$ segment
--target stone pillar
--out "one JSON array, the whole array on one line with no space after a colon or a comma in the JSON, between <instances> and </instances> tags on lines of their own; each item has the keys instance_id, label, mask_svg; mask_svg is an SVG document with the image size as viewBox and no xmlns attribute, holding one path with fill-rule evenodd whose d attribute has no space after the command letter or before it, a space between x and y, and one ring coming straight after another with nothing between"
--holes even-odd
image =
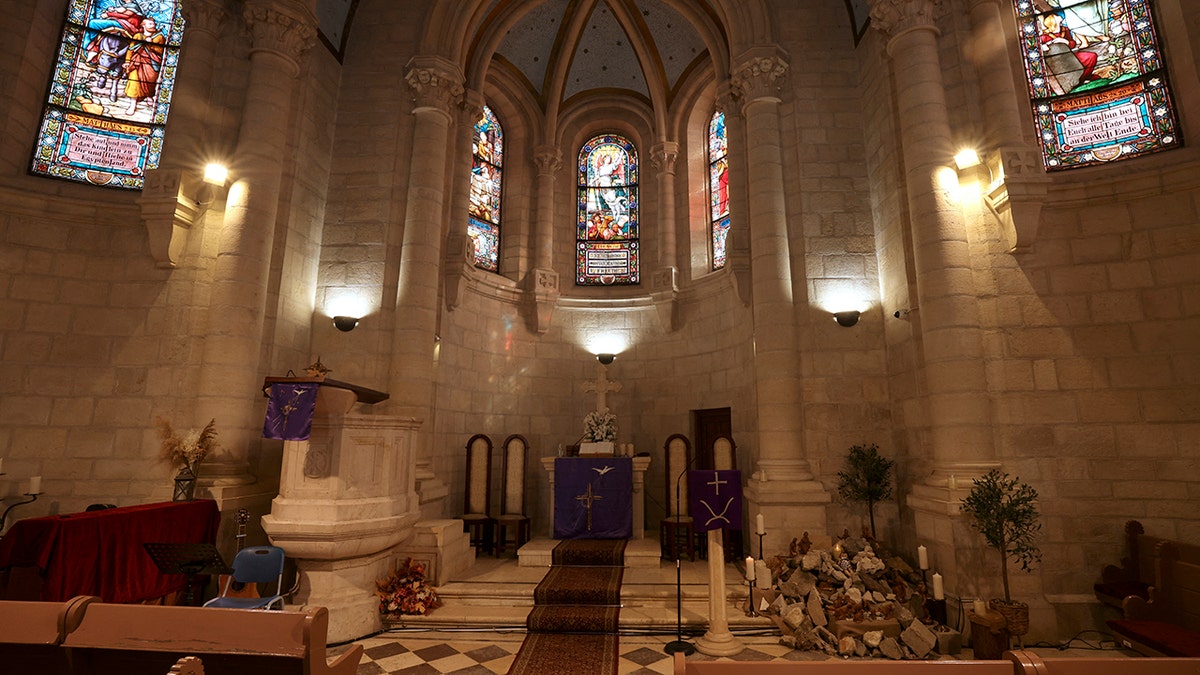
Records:
<instances>
[{"instance_id":1,"label":"stone pillar","mask_svg":"<svg viewBox=\"0 0 1200 675\"><path fill-rule=\"evenodd\" d=\"M445 268L445 287L444 292L446 307L452 311L461 303L469 268L474 268L474 245L467 234L467 228L474 156L471 149L475 123L482 117L484 102L482 94L473 90L466 90L461 105L457 134L447 149L450 158L449 163L453 168L452 191L449 208L451 222L448 229Z\"/></svg>"},{"instance_id":2,"label":"stone pillar","mask_svg":"<svg viewBox=\"0 0 1200 675\"><path fill-rule=\"evenodd\" d=\"M143 221L147 229L150 250L159 268L175 268L185 246L189 231L201 218L218 192L200 180L204 164L211 159L205 153L207 135L207 113L211 107L210 97L219 28L226 17L223 7L213 0L193 0L181 6L186 25L164 144L166 151L158 168L148 171L139 201Z\"/></svg>"},{"instance_id":3,"label":"stone pillar","mask_svg":"<svg viewBox=\"0 0 1200 675\"><path fill-rule=\"evenodd\" d=\"M680 145L673 141L661 141L650 148L651 164L655 170L659 204L658 230L661 234L659 262L658 269L654 271L652 298L661 323L666 330L674 330L676 324L678 297L678 271L675 196L675 165Z\"/></svg>"},{"instance_id":4,"label":"stone pillar","mask_svg":"<svg viewBox=\"0 0 1200 675\"><path fill-rule=\"evenodd\" d=\"M716 529L707 531L708 570L709 574L709 627L705 634L696 640L695 647L700 653L711 656L733 656L745 650L745 644L731 633L728 626L727 609L726 565L724 557L723 530Z\"/></svg>"},{"instance_id":5,"label":"stone pillar","mask_svg":"<svg viewBox=\"0 0 1200 675\"><path fill-rule=\"evenodd\" d=\"M1007 36L1003 29L1000 0L969 0L969 12L973 61L978 74L984 109L983 118L989 149L999 155L987 164L998 169L989 179L1003 179L986 196L1001 215L1008 244L1012 248L1027 248L1036 237L1042 205L1046 197L1048 180L1042 168L1039 148L1022 133L1022 120L1029 118L1028 104L1024 110L1019 109L1018 101L1029 96L1017 92L1010 64ZM1010 12L1011 3L1004 0Z\"/></svg>"},{"instance_id":6,"label":"stone pillar","mask_svg":"<svg viewBox=\"0 0 1200 675\"><path fill-rule=\"evenodd\" d=\"M972 479L996 465L990 418L990 402L985 372L978 298L974 292L968 237L960 206L953 201L954 190L945 189L939 181L957 181L951 165L954 153L938 51L934 0L872 0L871 24L889 35L887 49L892 61L909 209L929 417L929 441L934 466L931 474L915 486L907 502L914 511L917 537L932 548L933 562L954 588L957 578L957 560L967 546L956 546L956 529L964 527L957 516L959 503ZM958 489L951 489L950 476L955 476Z\"/></svg>"},{"instance_id":7,"label":"stone pillar","mask_svg":"<svg viewBox=\"0 0 1200 675\"><path fill-rule=\"evenodd\" d=\"M562 159L560 150L555 145L545 144L535 148L535 161L537 166L536 189L537 198L536 247L534 252L533 291L535 309L536 331L544 335L549 329L554 307L560 294L559 278L553 267L553 254L556 226L554 212L554 202L556 175L561 167Z\"/></svg>"},{"instance_id":8,"label":"stone pillar","mask_svg":"<svg viewBox=\"0 0 1200 675\"><path fill-rule=\"evenodd\" d=\"M252 44L247 92L231 173L234 182L230 189L218 246L194 419L199 427L216 418L224 454L204 465L204 473L240 483L250 482L245 463L250 449L261 438L261 388L263 374L260 365L268 280L281 186L282 159L289 152L288 123L301 56L314 41L316 20L303 3L292 0L252 0L245 5L243 17L250 29Z\"/></svg>"},{"instance_id":9,"label":"stone pillar","mask_svg":"<svg viewBox=\"0 0 1200 675\"><path fill-rule=\"evenodd\" d=\"M733 87L741 103L746 133L747 180L750 190L748 209L755 350L754 357L758 438L757 468L744 490L750 513L762 513L771 524L765 542L767 553L784 549L792 536L803 531L822 533L826 530L826 506L831 498L813 476L803 448L803 397L800 382L788 232L786 218L778 94L789 67L775 47L766 47L743 56L733 75Z\"/></svg>"},{"instance_id":10,"label":"stone pillar","mask_svg":"<svg viewBox=\"0 0 1200 675\"><path fill-rule=\"evenodd\" d=\"M391 403L413 416L427 420L434 393L434 349L438 310L438 284L442 248L443 218L447 188L445 183L450 127L454 121L453 108L461 102L464 94L462 75L454 64L440 57L418 57L410 61L406 78L415 98L412 146L398 285L397 317L391 369Z\"/></svg>"}]
</instances>

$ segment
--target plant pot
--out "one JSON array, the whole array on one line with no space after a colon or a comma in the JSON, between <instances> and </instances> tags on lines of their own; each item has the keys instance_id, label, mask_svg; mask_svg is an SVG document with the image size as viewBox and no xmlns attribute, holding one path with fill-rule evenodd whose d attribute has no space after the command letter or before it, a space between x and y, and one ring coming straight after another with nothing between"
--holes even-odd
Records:
<instances>
[{"instance_id":1,"label":"plant pot","mask_svg":"<svg viewBox=\"0 0 1200 675\"><path fill-rule=\"evenodd\" d=\"M1013 636L1024 636L1029 630L1029 607L1026 603L1017 601L1009 602L995 597L989 601L990 608L1006 618L1008 633Z\"/></svg>"}]
</instances>

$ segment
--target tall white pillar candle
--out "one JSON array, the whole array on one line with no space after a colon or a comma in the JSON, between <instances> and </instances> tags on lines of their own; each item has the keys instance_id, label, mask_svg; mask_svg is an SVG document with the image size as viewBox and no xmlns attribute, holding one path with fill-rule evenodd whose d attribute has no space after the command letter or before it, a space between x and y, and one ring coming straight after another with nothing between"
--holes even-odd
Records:
<instances>
[{"instance_id":1,"label":"tall white pillar candle","mask_svg":"<svg viewBox=\"0 0 1200 675\"><path fill-rule=\"evenodd\" d=\"M924 570L929 569L928 560L927 549L924 545L920 545L917 550L918 552L918 557L919 569Z\"/></svg>"},{"instance_id":2,"label":"tall white pillar candle","mask_svg":"<svg viewBox=\"0 0 1200 675\"><path fill-rule=\"evenodd\" d=\"M41 494L41 476L34 476L30 478L29 490L29 494Z\"/></svg>"},{"instance_id":3,"label":"tall white pillar candle","mask_svg":"<svg viewBox=\"0 0 1200 675\"><path fill-rule=\"evenodd\" d=\"M753 582L755 579L755 563L754 558L748 556L745 560L746 569L745 574L747 581Z\"/></svg>"},{"instance_id":4,"label":"tall white pillar candle","mask_svg":"<svg viewBox=\"0 0 1200 675\"><path fill-rule=\"evenodd\" d=\"M765 523L764 519L763 514L759 513L756 517L756 528L755 532L760 535L765 534Z\"/></svg>"},{"instance_id":5,"label":"tall white pillar candle","mask_svg":"<svg viewBox=\"0 0 1200 675\"><path fill-rule=\"evenodd\" d=\"M3 474L3 459L4 458L0 457L0 474Z\"/></svg>"},{"instance_id":6,"label":"tall white pillar candle","mask_svg":"<svg viewBox=\"0 0 1200 675\"><path fill-rule=\"evenodd\" d=\"M938 573L934 573L932 576L932 591L934 600L944 600L945 598L944 592L943 577Z\"/></svg>"},{"instance_id":7,"label":"tall white pillar candle","mask_svg":"<svg viewBox=\"0 0 1200 675\"><path fill-rule=\"evenodd\" d=\"M975 599L973 602L974 613L978 615L983 615L987 613L987 609L985 601L981 599Z\"/></svg>"}]
</instances>

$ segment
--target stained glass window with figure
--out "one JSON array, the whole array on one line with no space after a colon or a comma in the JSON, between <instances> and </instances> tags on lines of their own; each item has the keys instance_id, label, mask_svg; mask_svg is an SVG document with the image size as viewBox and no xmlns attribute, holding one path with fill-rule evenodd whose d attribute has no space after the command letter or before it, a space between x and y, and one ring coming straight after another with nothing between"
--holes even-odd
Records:
<instances>
[{"instance_id":1,"label":"stained glass window with figure","mask_svg":"<svg viewBox=\"0 0 1200 675\"><path fill-rule=\"evenodd\" d=\"M1041 147L1047 171L1096 165L1181 146L1178 125L1151 8L1151 0L1014 0L1021 48Z\"/></svg>"},{"instance_id":2,"label":"stained glass window with figure","mask_svg":"<svg viewBox=\"0 0 1200 675\"><path fill-rule=\"evenodd\" d=\"M576 258L577 266L576 285L595 285L638 284L640 280L638 209L638 160L635 146L626 138L613 134L602 134L583 144L578 156L577 218Z\"/></svg>"},{"instance_id":3,"label":"stained glass window with figure","mask_svg":"<svg viewBox=\"0 0 1200 675\"><path fill-rule=\"evenodd\" d=\"M32 173L98 185L131 189L142 189L146 171L157 167L163 148L164 129L171 100L184 25L179 3L172 0L144 0L134 3L117 0L70 0L31 168Z\"/></svg>"},{"instance_id":4,"label":"stained glass window with figure","mask_svg":"<svg viewBox=\"0 0 1200 675\"><path fill-rule=\"evenodd\" d=\"M473 260L476 267L494 272L499 272L503 147L503 133L501 125L490 107L484 105L482 114L474 126L472 144L473 158L468 215L468 235L473 247Z\"/></svg>"},{"instance_id":5,"label":"stained glass window with figure","mask_svg":"<svg viewBox=\"0 0 1200 675\"><path fill-rule=\"evenodd\" d=\"M718 111L713 114L708 127L708 139L710 212L712 233L712 269L716 270L724 267L727 260L727 240L730 224L728 173L728 148L724 112Z\"/></svg>"}]
</instances>

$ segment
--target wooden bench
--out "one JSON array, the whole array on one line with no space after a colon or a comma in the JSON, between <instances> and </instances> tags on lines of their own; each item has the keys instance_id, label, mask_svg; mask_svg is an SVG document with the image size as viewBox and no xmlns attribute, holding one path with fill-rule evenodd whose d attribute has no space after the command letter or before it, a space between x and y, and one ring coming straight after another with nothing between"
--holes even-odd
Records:
<instances>
[{"instance_id":1,"label":"wooden bench","mask_svg":"<svg viewBox=\"0 0 1200 675\"><path fill-rule=\"evenodd\" d=\"M1120 610L1125 597L1134 596L1149 600L1149 587L1153 584L1156 571L1155 555L1157 544L1165 539L1145 534L1142 524L1134 519L1125 523L1125 533L1127 556L1121 559L1121 565L1106 565L1101 571L1101 582L1094 584L1094 594L1102 602Z\"/></svg>"},{"instance_id":2,"label":"wooden bench","mask_svg":"<svg viewBox=\"0 0 1200 675\"><path fill-rule=\"evenodd\" d=\"M1134 596L1126 597L1123 602L1124 618L1111 620L1106 623L1121 644L1148 656L1189 657L1200 657L1200 546L1165 540L1156 545L1156 575L1147 600Z\"/></svg>"},{"instance_id":3,"label":"wooden bench","mask_svg":"<svg viewBox=\"0 0 1200 675\"><path fill-rule=\"evenodd\" d=\"M62 643L72 664L72 673L120 673L124 675L165 675L185 656L199 656L207 673L215 675L226 673L254 673L258 675L351 675L356 672L362 653L362 645L355 645L331 662L327 660L326 649L328 610L322 607L311 608L304 612L244 610L195 607L110 604L96 602L89 605L80 624Z\"/></svg>"},{"instance_id":4,"label":"wooden bench","mask_svg":"<svg viewBox=\"0 0 1200 675\"><path fill-rule=\"evenodd\" d=\"M66 666L65 654L60 647L66 636L78 626L88 605L100 599L92 596L79 596L64 602L15 601L0 601L0 671L16 673L63 673Z\"/></svg>"},{"instance_id":5,"label":"wooden bench","mask_svg":"<svg viewBox=\"0 0 1200 675\"><path fill-rule=\"evenodd\" d=\"M1171 658L1083 657L1043 658L1032 652L1025 650L1016 650L1005 654L1021 668L1020 672L1024 675L1195 675L1200 672L1200 659L1188 658Z\"/></svg>"}]
</instances>

